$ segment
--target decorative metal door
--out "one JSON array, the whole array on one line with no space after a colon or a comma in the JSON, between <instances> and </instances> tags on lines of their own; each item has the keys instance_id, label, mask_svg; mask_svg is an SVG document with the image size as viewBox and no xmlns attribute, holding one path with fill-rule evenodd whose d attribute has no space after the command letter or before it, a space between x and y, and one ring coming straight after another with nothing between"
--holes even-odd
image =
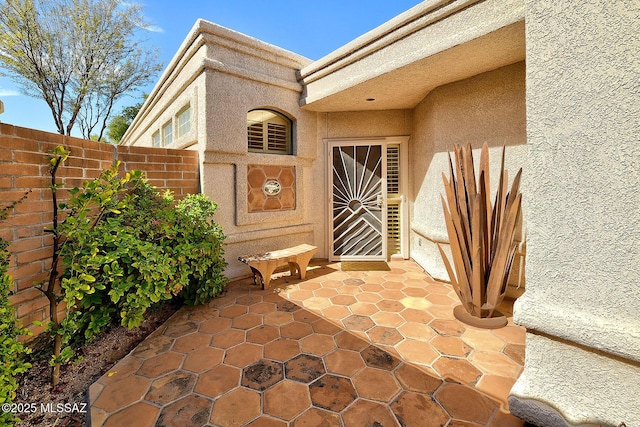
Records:
<instances>
[{"instance_id":1,"label":"decorative metal door","mask_svg":"<svg viewBox=\"0 0 640 427\"><path fill-rule=\"evenodd\" d=\"M351 260L386 259L386 213L383 205L386 195L385 177L386 171L386 153L381 144L369 143L330 146L332 171L332 223L333 227L331 260Z\"/></svg>"}]
</instances>

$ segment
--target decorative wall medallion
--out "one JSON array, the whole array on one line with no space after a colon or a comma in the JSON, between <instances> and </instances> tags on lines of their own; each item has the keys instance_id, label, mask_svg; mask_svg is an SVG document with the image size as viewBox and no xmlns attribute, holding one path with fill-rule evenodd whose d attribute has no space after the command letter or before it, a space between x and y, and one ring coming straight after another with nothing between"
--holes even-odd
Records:
<instances>
[{"instance_id":1,"label":"decorative wall medallion","mask_svg":"<svg viewBox=\"0 0 640 427\"><path fill-rule=\"evenodd\" d=\"M259 212L293 210L296 206L296 198L295 189L296 175L295 166L258 165L250 163L247 167L247 212Z\"/></svg>"},{"instance_id":2,"label":"decorative wall medallion","mask_svg":"<svg viewBox=\"0 0 640 427\"><path fill-rule=\"evenodd\" d=\"M281 183L276 180L269 180L264 184L263 189L264 193L268 196L275 196L279 194L281 192L282 188Z\"/></svg>"}]
</instances>

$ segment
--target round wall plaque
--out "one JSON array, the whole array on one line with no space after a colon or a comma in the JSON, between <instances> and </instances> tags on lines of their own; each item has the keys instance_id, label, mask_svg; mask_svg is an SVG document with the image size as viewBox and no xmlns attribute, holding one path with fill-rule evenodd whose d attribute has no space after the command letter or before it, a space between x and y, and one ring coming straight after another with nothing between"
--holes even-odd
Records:
<instances>
[{"instance_id":1,"label":"round wall plaque","mask_svg":"<svg viewBox=\"0 0 640 427\"><path fill-rule=\"evenodd\" d=\"M275 196L279 194L281 192L282 188L281 184L278 181L274 180L268 180L263 186L263 192L268 196Z\"/></svg>"}]
</instances>

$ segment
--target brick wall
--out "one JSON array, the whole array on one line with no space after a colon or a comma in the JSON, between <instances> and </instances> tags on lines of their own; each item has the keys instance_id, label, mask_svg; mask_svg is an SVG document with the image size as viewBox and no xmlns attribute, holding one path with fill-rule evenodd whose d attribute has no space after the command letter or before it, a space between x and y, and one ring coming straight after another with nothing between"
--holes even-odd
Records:
<instances>
[{"instance_id":1,"label":"brick wall","mask_svg":"<svg viewBox=\"0 0 640 427\"><path fill-rule=\"evenodd\" d=\"M65 184L58 194L63 200L68 189L81 186L84 181L95 178L105 169L109 168L116 158L121 162L121 172L137 169L144 171L151 184L161 189L170 189L178 197L199 192L199 164L197 152L188 150L175 150L145 147L116 146L4 124L0 124L0 207L4 207L30 191L27 198L10 212L7 220L0 222L0 237L10 242L10 273L14 279L14 290L10 300L17 309L18 318L37 335L43 329L32 324L33 321L46 321L48 317L48 299L32 284L47 280L52 254L52 236L42 230L51 226L52 209L49 168L45 158L54 147L62 145L71 152L70 157L57 172L58 181Z\"/></svg>"}]
</instances>

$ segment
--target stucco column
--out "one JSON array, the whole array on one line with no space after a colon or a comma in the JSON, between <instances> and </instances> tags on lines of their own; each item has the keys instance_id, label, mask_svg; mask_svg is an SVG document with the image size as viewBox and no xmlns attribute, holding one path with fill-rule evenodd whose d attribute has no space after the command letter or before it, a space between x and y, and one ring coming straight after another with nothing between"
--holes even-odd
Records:
<instances>
[{"instance_id":1,"label":"stucco column","mask_svg":"<svg viewBox=\"0 0 640 427\"><path fill-rule=\"evenodd\" d=\"M640 37L640 4L635 0L592 0L586 1L526 0L526 89L528 160L523 188L527 229L527 291L516 303L514 320L528 329L524 373L513 388L510 403L512 413L540 425L595 424L640 426L640 227Z\"/></svg>"}]
</instances>

